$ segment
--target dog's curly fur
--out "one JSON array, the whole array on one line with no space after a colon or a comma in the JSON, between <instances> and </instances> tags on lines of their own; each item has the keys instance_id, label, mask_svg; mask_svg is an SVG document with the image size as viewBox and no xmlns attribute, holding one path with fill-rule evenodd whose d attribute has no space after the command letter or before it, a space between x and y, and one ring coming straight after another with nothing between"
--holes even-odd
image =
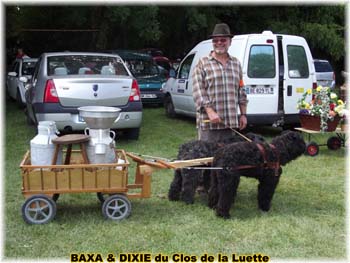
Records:
<instances>
[{"instance_id":1,"label":"dog's curly fur","mask_svg":"<svg viewBox=\"0 0 350 263\"><path fill-rule=\"evenodd\" d=\"M215 209L218 216L225 218L230 218L229 210L234 201L240 180L240 176L244 176L256 178L259 182L258 189L258 206L263 211L269 211L272 199L282 173L282 168L278 167L278 175L275 174L276 170L273 168L267 168L257 167L264 163L263 155L255 143L247 142L240 142L228 145L217 150L214 156L213 167L223 167L224 169L211 172L211 179L208 202L208 206ZM276 162L279 160L280 165L284 165L289 162L295 159L304 153L305 149L305 143L301 134L290 131L278 136L272 140L271 144L275 146L276 152L267 143L261 144L265 150L267 162ZM251 166L257 166L256 168L246 169L236 169L237 167L246 165Z\"/></svg>"},{"instance_id":2,"label":"dog's curly fur","mask_svg":"<svg viewBox=\"0 0 350 263\"><path fill-rule=\"evenodd\" d=\"M197 189L200 185L203 189L204 187L204 192L207 193L209 189L210 185L210 170L182 169L177 169L174 174L174 178L172 182L168 193L168 197L170 201L176 201L181 200L188 204L192 204L194 201L194 197ZM177 159L180 160L187 160L200 158L213 157L217 149L227 144L228 144L245 140L238 136L233 136L232 138L216 143L209 142L197 140L190 141L180 146L179 149ZM263 137L259 135L253 133L249 133L245 136L257 142L263 142L265 141Z\"/></svg>"}]
</instances>

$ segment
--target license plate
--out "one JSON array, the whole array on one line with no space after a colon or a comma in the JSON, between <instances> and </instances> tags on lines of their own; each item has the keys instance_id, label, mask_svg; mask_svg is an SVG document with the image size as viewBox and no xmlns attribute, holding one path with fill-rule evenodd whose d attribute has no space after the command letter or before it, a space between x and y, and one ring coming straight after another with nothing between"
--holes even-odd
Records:
<instances>
[{"instance_id":1,"label":"license plate","mask_svg":"<svg viewBox=\"0 0 350 263\"><path fill-rule=\"evenodd\" d=\"M143 99L150 98L157 98L156 94L141 94L141 98L145 98Z\"/></svg>"},{"instance_id":2,"label":"license plate","mask_svg":"<svg viewBox=\"0 0 350 263\"><path fill-rule=\"evenodd\" d=\"M274 94L274 88L270 87L246 87L246 89L245 90L247 94L262 94L260 95Z\"/></svg>"}]
</instances>

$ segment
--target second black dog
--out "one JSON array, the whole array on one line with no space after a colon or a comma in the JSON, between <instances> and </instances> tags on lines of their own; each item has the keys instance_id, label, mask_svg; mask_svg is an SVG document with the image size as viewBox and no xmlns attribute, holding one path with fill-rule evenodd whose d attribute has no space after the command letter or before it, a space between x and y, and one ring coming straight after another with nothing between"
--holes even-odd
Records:
<instances>
[{"instance_id":1,"label":"second black dog","mask_svg":"<svg viewBox=\"0 0 350 263\"><path fill-rule=\"evenodd\" d=\"M284 165L302 155L305 150L305 143L301 134L294 132L288 132L273 139L270 145L266 143L258 147L257 143L249 142L240 142L228 145L217 150L214 157L213 166L224 168L211 173L211 186L209 190L209 196L208 205L216 210L216 214L221 217L228 218L230 217L229 211L234 201L240 180L240 176L244 176L256 178L259 182L258 189L258 205L261 210L266 211L270 209L272 199L280 178L282 171L280 165Z\"/></svg>"}]
</instances>

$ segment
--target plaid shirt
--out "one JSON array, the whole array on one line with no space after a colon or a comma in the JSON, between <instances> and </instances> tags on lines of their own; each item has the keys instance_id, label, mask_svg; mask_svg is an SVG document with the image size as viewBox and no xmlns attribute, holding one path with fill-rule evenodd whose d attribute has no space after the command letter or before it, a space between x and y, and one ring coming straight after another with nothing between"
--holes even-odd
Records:
<instances>
[{"instance_id":1,"label":"plaid shirt","mask_svg":"<svg viewBox=\"0 0 350 263\"><path fill-rule=\"evenodd\" d=\"M248 102L244 88L239 86L242 79L242 71L240 63L235 57L230 56L225 69L210 53L209 55L200 59L193 72L193 98L196 105L197 115L197 128L204 130L213 129L238 128L239 126L237 111L238 111L237 106L246 106ZM224 122L216 124L207 122L205 124L202 120L208 120L209 118L205 110L206 107L212 107Z\"/></svg>"}]
</instances>

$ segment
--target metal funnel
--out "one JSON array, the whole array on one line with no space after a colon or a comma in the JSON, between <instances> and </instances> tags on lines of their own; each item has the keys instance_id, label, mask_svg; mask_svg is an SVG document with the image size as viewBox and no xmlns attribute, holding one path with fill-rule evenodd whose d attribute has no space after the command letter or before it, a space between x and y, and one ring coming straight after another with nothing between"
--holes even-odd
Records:
<instances>
[{"instance_id":1,"label":"metal funnel","mask_svg":"<svg viewBox=\"0 0 350 263\"><path fill-rule=\"evenodd\" d=\"M91 129L110 129L117 118L120 114L121 109L116 107L94 106L84 106L78 108L79 112L80 115L87 124L87 126ZM117 122L120 119L118 118Z\"/></svg>"}]
</instances>

